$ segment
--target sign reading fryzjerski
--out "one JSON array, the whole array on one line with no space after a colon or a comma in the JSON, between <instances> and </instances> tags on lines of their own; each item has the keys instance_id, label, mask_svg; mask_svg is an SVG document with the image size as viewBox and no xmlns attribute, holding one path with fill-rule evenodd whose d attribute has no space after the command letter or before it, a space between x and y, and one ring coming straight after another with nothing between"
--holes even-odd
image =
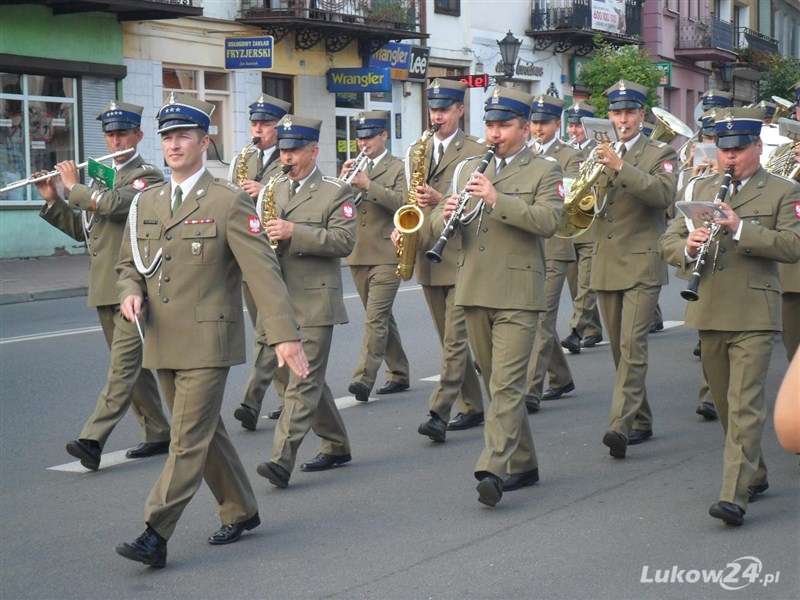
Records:
<instances>
[{"instance_id":1,"label":"sign reading fryzjerski","mask_svg":"<svg viewBox=\"0 0 800 600\"><path fill-rule=\"evenodd\" d=\"M591 25L592 29L600 30L615 33L626 34L625 0L591 0Z\"/></svg>"},{"instance_id":2,"label":"sign reading fryzjerski","mask_svg":"<svg viewBox=\"0 0 800 600\"><path fill-rule=\"evenodd\" d=\"M273 69L273 55L274 39L271 35L261 37L238 37L225 39L225 69Z\"/></svg>"}]
</instances>

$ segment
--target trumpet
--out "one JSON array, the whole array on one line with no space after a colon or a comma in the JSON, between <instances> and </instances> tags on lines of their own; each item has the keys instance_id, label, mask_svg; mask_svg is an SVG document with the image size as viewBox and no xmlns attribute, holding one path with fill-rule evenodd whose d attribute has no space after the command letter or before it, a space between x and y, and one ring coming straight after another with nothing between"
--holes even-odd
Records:
<instances>
[{"instance_id":1,"label":"trumpet","mask_svg":"<svg viewBox=\"0 0 800 600\"><path fill-rule=\"evenodd\" d=\"M689 284L686 289L682 290L680 294L682 298L688 301L697 301L699 298L698 291L699 283L703 268L706 262L706 256L713 240L720 227L720 226L712 222L706 224L710 231L710 235L700 248L697 254L695 265ZM714 200L715 204L723 201L727 193L732 177L734 166L729 166L725 172L720 187Z\"/></svg>"},{"instance_id":2,"label":"trumpet","mask_svg":"<svg viewBox=\"0 0 800 600\"><path fill-rule=\"evenodd\" d=\"M530 149L532 153L537 155L542 153L543 146L542 142L541 137L532 137L526 142L526 146Z\"/></svg>"},{"instance_id":3,"label":"trumpet","mask_svg":"<svg viewBox=\"0 0 800 600\"><path fill-rule=\"evenodd\" d=\"M356 175L361 171L365 170L370 160L366 153L366 149L363 148L356 158L356 162L353 164L345 175L343 179L345 183L351 184ZM354 205L357 206L362 202L363 191L359 191L356 195L353 200Z\"/></svg>"},{"instance_id":4,"label":"trumpet","mask_svg":"<svg viewBox=\"0 0 800 600\"><path fill-rule=\"evenodd\" d=\"M426 257L432 262L437 263L441 262L445 246L447 242L452 236L459 225L467 225L473 221L478 213L482 211L485 201L481 198L476 205L476 207L466 215L463 214L467 204L471 196L470 192L463 190L459 196L458 203L456 207L445 224L443 230L434 246L426 252ZM494 157L496 146L492 144L481 160L480 164L470 179L476 174L480 173L484 173L487 167ZM458 173L454 177L454 181L457 181Z\"/></svg>"},{"instance_id":5,"label":"trumpet","mask_svg":"<svg viewBox=\"0 0 800 600\"><path fill-rule=\"evenodd\" d=\"M60 175L57 170L53 170L43 175L22 179L0 188L0 193L12 190L30 184L49 179ZM125 155L135 151L135 147L129 149L123 150L94 159L99 162ZM89 163L87 161L76 165L79 170L86 167Z\"/></svg>"}]
</instances>

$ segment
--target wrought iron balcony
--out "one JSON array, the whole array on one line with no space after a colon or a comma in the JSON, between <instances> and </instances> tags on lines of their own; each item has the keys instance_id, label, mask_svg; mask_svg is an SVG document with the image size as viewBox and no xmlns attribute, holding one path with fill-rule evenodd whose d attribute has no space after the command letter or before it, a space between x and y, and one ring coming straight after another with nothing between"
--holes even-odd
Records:
<instances>
[{"instance_id":1,"label":"wrought iron balcony","mask_svg":"<svg viewBox=\"0 0 800 600\"><path fill-rule=\"evenodd\" d=\"M722 62L736 59L734 48L738 46L736 42L732 23L711 16L701 19L681 19L676 22L676 42L675 53L676 57L697 61L715 61Z\"/></svg>"},{"instance_id":2,"label":"wrought iron balcony","mask_svg":"<svg viewBox=\"0 0 800 600\"><path fill-rule=\"evenodd\" d=\"M324 43L328 52L339 52L353 41L357 41L360 55L370 55L390 40L423 39L430 36L420 29L420 0L242 0L238 22L259 26L278 42L290 32L294 33L296 48L309 49L320 43Z\"/></svg>"},{"instance_id":3,"label":"wrought iron balcony","mask_svg":"<svg viewBox=\"0 0 800 600\"><path fill-rule=\"evenodd\" d=\"M118 21L162 20L190 16L202 16L203 10L201 6L203 0L3 0L4 5L16 4L39 5L50 7L54 16L60 15L93 12L115 13Z\"/></svg>"},{"instance_id":4,"label":"wrought iron balcony","mask_svg":"<svg viewBox=\"0 0 800 600\"><path fill-rule=\"evenodd\" d=\"M769 53L778 53L778 40L755 30L742 26L739 30L739 36L737 45L741 47L749 47L757 51Z\"/></svg>"},{"instance_id":5,"label":"wrought iron balcony","mask_svg":"<svg viewBox=\"0 0 800 600\"><path fill-rule=\"evenodd\" d=\"M541 0L532 0L531 21L527 35L533 38L535 50L544 50L555 45L555 52L566 52L574 48L574 54L581 56L589 54L593 48L593 37L598 34L611 44L619 45L626 44L641 44L642 22L642 0L625 0L625 13L614 15L616 26L613 31L600 27L601 23L596 20L593 24L591 0L552 0L543 7Z\"/></svg>"}]
</instances>

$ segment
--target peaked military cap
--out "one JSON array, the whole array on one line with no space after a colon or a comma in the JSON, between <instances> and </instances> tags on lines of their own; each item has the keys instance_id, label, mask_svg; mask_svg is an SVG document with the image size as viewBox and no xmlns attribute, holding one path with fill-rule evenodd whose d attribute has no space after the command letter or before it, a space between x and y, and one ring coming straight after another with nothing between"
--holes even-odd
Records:
<instances>
[{"instance_id":1,"label":"peaked military cap","mask_svg":"<svg viewBox=\"0 0 800 600\"><path fill-rule=\"evenodd\" d=\"M207 133L210 125L210 118L215 108L213 104L189 96L177 95L173 91L170 95L168 102L159 109L157 116L159 134L175 129L200 128Z\"/></svg>"},{"instance_id":2,"label":"peaked military cap","mask_svg":"<svg viewBox=\"0 0 800 600\"><path fill-rule=\"evenodd\" d=\"M356 138L369 138L379 134L384 131L388 131L389 127L389 121L390 115L388 111L378 110L372 111L365 111L358 114L355 119Z\"/></svg>"},{"instance_id":3,"label":"peaked military cap","mask_svg":"<svg viewBox=\"0 0 800 600\"><path fill-rule=\"evenodd\" d=\"M549 95L539 94L532 103L530 121L547 121L558 120L561 118L565 104L564 100Z\"/></svg>"},{"instance_id":4,"label":"peaked military cap","mask_svg":"<svg viewBox=\"0 0 800 600\"><path fill-rule=\"evenodd\" d=\"M567 110L568 122L573 123L580 123L583 117L588 117L592 118L595 117L597 109L593 106L582 101L578 101Z\"/></svg>"},{"instance_id":5,"label":"peaked military cap","mask_svg":"<svg viewBox=\"0 0 800 600\"><path fill-rule=\"evenodd\" d=\"M711 89L710 89L704 93L701 99L702 109L706 111L716 107L721 107L723 108L732 106L733 100L732 93Z\"/></svg>"},{"instance_id":6,"label":"peaked military cap","mask_svg":"<svg viewBox=\"0 0 800 600\"><path fill-rule=\"evenodd\" d=\"M464 99L465 93L468 88L467 84L460 81L436 78L428 87L426 91L429 108L438 109L442 109L447 108L454 103L463 103Z\"/></svg>"},{"instance_id":7,"label":"peaked military cap","mask_svg":"<svg viewBox=\"0 0 800 600\"><path fill-rule=\"evenodd\" d=\"M133 129L140 127L143 107L125 102L112 101L106 105L96 119L102 121L102 131L104 132Z\"/></svg>"},{"instance_id":8,"label":"peaked military cap","mask_svg":"<svg viewBox=\"0 0 800 600\"><path fill-rule=\"evenodd\" d=\"M280 99L262 93L249 107L250 114L249 121L277 121L287 114L291 106L291 104Z\"/></svg>"},{"instance_id":9,"label":"peaked military cap","mask_svg":"<svg viewBox=\"0 0 800 600\"><path fill-rule=\"evenodd\" d=\"M319 142L322 120L308 118L287 114L276 124L277 136L278 141L277 145L279 149L290 149L302 147L312 142Z\"/></svg>"},{"instance_id":10,"label":"peaked military cap","mask_svg":"<svg viewBox=\"0 0 800 600\"><path fill-rule=\"evenodd\" d=\"M634 109L644 109L648 88L637 83L625 80L621 80L603 92L608 99L608 110Z\"/></svg>"},{"instance_id":11,"label":"peaked military cap","mask_svg":"<svg viewBox=\"0 0 800 600\"><path fill-rule=\"evenodd\" d=\"M484 121L506 121L517 117L521 117L528 120L530 116L532 103L534 98L533 95L526 93L514 88L495 86L492 92L485 102L484 111Z\"/></svg>"},{"instance_id":12,"label":"peaked military cap","mask_svg":"<svg viewBox=\"0 0 800 600\"><path fill-rule=\"evenodd\" d=\"M718 148L728 149L743 146L759 140L764 116L764 110L760 108L731 108L717 110L717 118L715 125L717 138L716 143Z\"/></svg>"}]
</instances>

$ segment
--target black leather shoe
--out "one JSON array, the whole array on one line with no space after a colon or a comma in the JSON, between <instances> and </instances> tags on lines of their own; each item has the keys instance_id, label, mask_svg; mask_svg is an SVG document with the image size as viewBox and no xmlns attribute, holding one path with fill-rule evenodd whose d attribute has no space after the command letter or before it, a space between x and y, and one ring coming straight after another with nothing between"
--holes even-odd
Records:
<instances>
[{"instance_id":1,"label":"black leather shoe","mask_svg":"<svg viewBox=\"0 0 800 600\"><path fill-rule=\"evenodd\" d=\"M701 415L704 419L709 420L718 420L718 415L714 405L709 402L701 402L696 409L696 414Z\"/></svg>"},{"instance_id":2,"label":"black leather shoe","mask_svg":"<svg viewBox=\"0 0 800 600\"><path fill-rule=\"evenodd\" d=\"M380 395L397 393L405 391L409 389L409 384L403 384L393 381L388 381L385 385L378 389L376 393Z\"/></svg>"},{"instance_id":3,"label":"black leather shoe","mask_svg":"<svg viewBox=\"0 0 800 600\"><path fill-rule=\"evenodd\" d=\"M279 406L278 408L274 410L267 413L267 418L271 420L275 420L279 419L281 415L283 410L283 406Z\"/></svg>"},{"instance_id":4,"label":"black leather shoe","mask_svg":"<svg viewBox=\"0 0 800 600\"><path fill-rule=\"evenodd\" d=\"M131 459L148 457L156 455L168 453L169 450L170 440L158 442L141 443L126 452L126 458Z\"/></svg>"},{"instance_id":5,"label":"black leather shoe","mask_svg":"<svg viewBox=\"0 0 800 600\"><path fill-rule=\"evenodd\" d=\"M258 511L252 517L242 522L234 524L224 525L217 531L208 537L208 542L213 545L222 545L236 542L241 536L244 531L249 531L255 528L261 524Z\"/></svg>"},{"instance_id":6,"label":"black leather shoe","mask_svg":"<svg viewBox=\"0 0 800 600\"><path fill-rule=\"evenodd\" d=\"M761 484L748 486L748 502L753 502L757 500L760 494L764 493L769 487L768 481L766 481Z\"/></svg>"},{"instance_id":7,"label":"black leather shoe","mask_svg":"<svg viewBox=\"0 0 800 600\"><path fill-rule=\"evenodd\" d=\"M603 444L610 448L609 455L615 458L625 458L626 454L627 440L622 434L612 430L608 430L603 437Z\"/></svg>"},{"instance_id":8,"label":"black leather shoe","mask_svg":"<svg viewBox=\"0 0 800 600\"><path fill-rule=\"evenodd\" d=\"M572 354L576 354L580 353L581 349L581 339L579 335L574 331L571 334L561 341L561 346L565 348Z\"/></svg>"},{"instance_id":9,"label":"black leather shoe","mask_svg":"<svg viewBox=\"0 0 800 600\"><path fill-rule=\"evenodd\" d=\"M98 470L101 458L101 450L98 443L95 440L81 439L69 441L66 445L66 451L71 455L79 459L84 468L94 471Z\"/></svg>"},{"instance_id":10,"label":"black leather shoe","mask_svg":"<svg viewBox=\"0 0 800 600\"><path fill-rule=\"evenodd\" d=\"M234 412L234 418L239 421L244 429L251 431L256 430L258 418L258 412L252 407L242 404Z\"/></svg>"},{"instance_id":11,"label":"black leather shoe","mask_svg":"<svg viewBox=\"0 0 800 600\"><path fill-rule=\"evenodd\" d=\"M597 345L603 341L602 335L591 335L582 339L581 344L581 348L589 348L593 347Z\"/></svg>"},{"instance_id":12,"label":"black leather shoe","mask_svg":"<svg viewBox=\"0 0 800 600\"><path fill-rule=\"evenodd\" d=\"M476 488L479 494L478 502L488 506L493 507L499 502L503 494L503 487L500 478L488 472L479 482Z\"/></svg>"},{"instance_id":13,"label":"black leather shoe","mask_svg":"<svg viewBox=\"0 0 800 600\"><path fill-rule=\"evenodd\" d=\"M146 565L158 568L162 568L166 565L167 549L167 543L165 539L148 526L146 530L135 540L131 543L122 543L116 546L116 552L122 556L131 560L140 562Z\"/></svg>"},{"instance_id":14,"label":"black leather shoe","mask_svg":"<svg viewBox=\"0 0 800 600\"><path fill-rule=\"evenodd\" d=\"M653 324L650 329L649 332L651 334L659 332L663 330L664 328L663 321L659 321L659 322Z\"/></svg>"},{"instance_id":15,"label":"black leather shoe","mask_svg":"<svg viewBox=\"0 0 800 600\"><path fill-rule=\"evenodd\" d=\"M693 351L693 355L696 357L700 358L701 356L701 343L698 339L698 341Z\"/></svg>"},{"instance_id":16,"label":"black leather shoe","mask_svg":"<svg viewBox=\"0 0 800 600\"><path fill-rule=\"evenodd\" d=\"M518 474L510 475L507 476L503 483L502 489L504 492L517 490L523 487L531 486L539 482L539 475L538 468Z\"/></svg>"},{"instance_id":17,"label":"black leather shoe","mask_svg":"<svg viewBox=\"0 0 800 600\"><path fill-rule=\"evenodd\" d=\"M459 413L447 423L447 430L463 430L480 426L484 421L484 412L479 412L481 413L469 414Z\"/></svg>"},{"instance_id":18,"label":"black leather shoe","mask_svg":"<svg viewBox=\"0 0 800 600\"><path fill-rule=\"evenodd\" d=\"M540 409L540 400L535 397L536 396L530 395L526 395L524 399L527 412L530 414L538 412Z\"/></svg>"},{"instance_id":19,"label":"black leather shoe","mask_svg":"<svg viewBox=\"0 0 800 600\"><path fill-rule=\"evenodd\" d=\"M638 445L651 438L653 434L652 429L643 430L637 429L632 429L629 433L627 441L627 446L634 445Z\"/></svg>"},{"instance_id":20,"label":"black leather shoe","mask_svg":"<svg viewBox=\"0 0 800 600\"><path fill-rule=\"evenodd\" d=\"M290 475L288 471L276 463L270 462L263 462L257 466L257 473L268 480L274 485L280 488L287 488L289 483Z\"/></svg>"},{"instance_id":21,"label":"black leather shoe","mask_svg":"<svg viewBox=\"0 0 800 600\"><path fill-rule=\"evenodd\" d=\"M548 401L555 400L560 398L566 394L575 390L574 382L571 382L559 388L549 388L543 393L542 397L542 401Z\"/></svg>"},{"instance_id":22,"label":"black leather shoe","mask_svg":"<svg viewBox=\"0 0 800 600\"><path fill-rule=\"evenodd\" d=\"M349 462L353 459L349 453L342 455L336 456L323 453L319 453L316 457L306 462L301 465L301 470L307 472L324 471Z\"/></svg>"},{"instance_id":23,"label":"black leather shoe","mask_svg":"<svg viewBox=\"0 0 800 600\"><path fill-rule=\"evenodd\" d=\"M367 402L369 398L370 389L364 384L360 382L353 382L349 385L348 390L349 392L354 395L355 399L360 402Z\"/></svg>"},{"instance_id":24,"label":"black leather shoe","mask_svg":"<svg viewBox=\"0 0 800 600\"><path fill-rule=\"evenodd\" d=\"M418 428L418 432L423 435L428 436L433 442L445 442L447 425L438 415L432 414L429 420L421 424Z\"/></svg>"},{"instance_id":25,"label":"black leather shoe","mask_svg":"<svg viewBox=\"0 0 800 600\"><path fill-rule=\"evenodd\" d=\"M739 526L742 525L745 512L742 508L735 504L729 502L721 501L712 505L709 510L709 514L713 517L723 520L726 524Z\"/></svg>"}]
</instances>

